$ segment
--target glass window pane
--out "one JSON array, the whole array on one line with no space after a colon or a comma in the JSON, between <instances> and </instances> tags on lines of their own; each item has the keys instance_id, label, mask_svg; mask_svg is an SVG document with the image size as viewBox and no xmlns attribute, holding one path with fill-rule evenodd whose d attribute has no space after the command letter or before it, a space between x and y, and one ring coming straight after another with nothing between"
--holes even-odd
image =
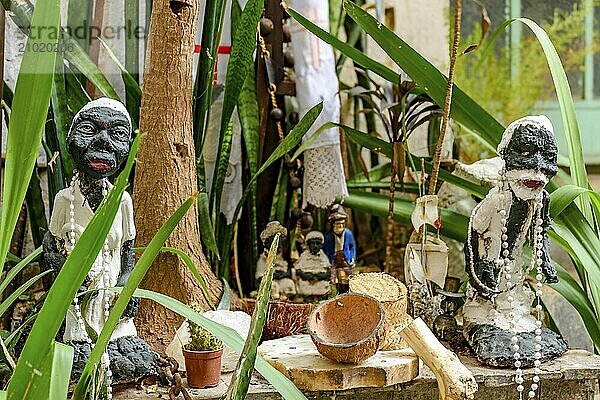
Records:
<instances>
[{"instance_id":1,"label":"glass window pane","mask_svg":"<svg viewBox=\"0 0 600 400\"><path fill-rule=\"evenodd\" d=\"M594 83L593 94L595 99L600 98L600 46L598 46L599 41L598 38L600 34L600 6L595 6L594 9L594 50Z\"/></svg>"},{"instance_id":2,"label":"glass window pane","mask_svg":"<svg viewBox=\"0 0 600 400\"><path fill-rule=\"evenodd\" d=\"M532 19L548 32L550 38L557 49L566 72L573 94L574 99L583 99L585 46L584 39L585 24L584 26L585 12L582 0L522 0L522 16ZM545 86L549 88L543 95L543 100L549 100L553 98L553 85L549 72L544 74ZM523 27L523 41L534 40L528 28Z\"/></svg>"}]
</instances>

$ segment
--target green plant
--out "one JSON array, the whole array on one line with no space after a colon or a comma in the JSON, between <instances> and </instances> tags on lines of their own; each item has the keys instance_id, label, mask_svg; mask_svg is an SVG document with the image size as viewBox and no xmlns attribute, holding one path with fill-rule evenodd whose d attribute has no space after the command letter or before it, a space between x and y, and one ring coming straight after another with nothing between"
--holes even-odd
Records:
<instances>
[{"instance_id":1,"label":"green plant","mask_svg":"<svg viewBox=\"0 0 600 400\"><path fill-rule=\"evenodd\" d=\"M189 326L189 330L191 341L185 345L187 350L198 351L213 351L221 349L223 346L223 342L207 330L198 325L193 322L188 322Z\"/></svg>"},{"instance_id":2,"label":"green plant","mask_svg":"<svg viewBox=\"0 0 600 400\"><path fill-rule=\"evenodd\" d=\"M437 126L443 110L432 101L428 95L413 82L401 79L396 85L388 82L381 84L374 83L374 90L368 90L358 86L349 91L359 97L370 106L366 111L374 112L383 124L388 141L392 144L392 151L390 167L389 198L389 209L387 223L385 269L390 272L392 264L392 250L394 225L393 214L396 185L396 179L399 178L403 190L408 154L407 141L412 133L422 124L434 122L431 126ZM424 190L419 185L419 192L424 194Z\"/></svg>"},{"instance_id":3,"label":"green plant","mask_svg":"<svg viewBox=\"0 0 600 400\"><path fill-rule=\"evenodd\" d=\"M241 400L245 399L248 389L252 372L256 363L257 349L259 343L261 339L271 294L271 289L274 271L274 262L276 257L280 239L279 234L276 234L269 250L266 261L265 268L265 273L262 279L258 292L257 300L255 309L252 315L249 332L242 351L243 356L239 358L226 395L226 400Z\"/></svg>"},{"instance_id":4,"label":"green plant","mask_svg":"<svg viewBox=\"0 0 600 400\"><path fill-rule=\"evenodd\" d=\"M552 100L553 88L550 81L544 55L534 35L523 35L520 43L511 45L511 48L497 46L496 40L490 40L483 51L472 51L462 57L457 65L457 73L456 82L479 103L499 119L502 123L507 124L523 115L538 112L542 101ZM580 2L575 2L570 11L556 10L551 20L541 21L541 26L547 33L560 56L562 63L567 74L579 73L585 57L589 51L595 52L599 49L597 43L589 50L583 43L585 26L584 19L589 10ZM467 162L473 162L480 158L485 145L464 130L458 129L457 138L459 142L460 156ZM476 24L472 34L465 39L465 43L474 43L481 36L480 27ZM515 64L513 47L518 45L519 62ZM493 39L506 34L505 29L500 27Z\"/></svg>"},{"instance_id":5,"label":"green plant","mask_svg":"<svg viewBox=\"0 0 600 400\"><path fill-rule=\"evenodd\" d=\"M188 329L191 341L184 345L187 350L198 351L213 351L221 349L223 346L223 342L209 331L192 321L188 321ZM198 312L202 312L203 311L196 306L192 306L193 309Z\"/></svg>"}]
</instances>

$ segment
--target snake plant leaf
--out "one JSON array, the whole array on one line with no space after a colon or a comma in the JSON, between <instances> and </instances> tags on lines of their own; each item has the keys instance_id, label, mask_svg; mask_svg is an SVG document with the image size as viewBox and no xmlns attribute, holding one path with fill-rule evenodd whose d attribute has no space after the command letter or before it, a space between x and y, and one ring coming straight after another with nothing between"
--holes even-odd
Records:
<instances>
[{"instance_id":1,"label":"snake plant leaf","mask_svg":"<svg viewBox=\"0 0 600 400\"><path fill-rule=\"evenodd\" d=\"M217 307L217 310L230 310L231 308L231 289L227 280L223 278L220 279L223 283L223 293L221 298Z\"/></svg>"},{"instance_id":2,"label":"snake plant leaf","mask_svg":"<svg viewBox=\"0 0 600 400\"><path fill-rule=\"evenodd\" d=\"M241 90L239 99L237 104L239 117L242 128L243 141L246 151L250 176L254 175L258 168L259 143L260 129L259 110L256 89L255 67L252 65ZM258 238L256 197L257 185L255 180L250 187L250 205L249 210L251 234L252 252L252 265L258 260Z\"/></svg>"},{"instance_id":3,"label":"snake plant leaf","mask_svg":"<svg viewBox=\"0 0 600 400\"><path fill-rule=\"evenodd\" d=\"M74 392L74 399L84 399L84 396L92 380L93 373L100 363L102 355L105 351L111 336L136 289L161 250L163 245L196 200L197 194L186 200L168 219L161 227L152 239L142 254L131 273L125 285L119 295L111 310L109 316L102 329L91 352Z\"/></svg>"},{"instance_id":4,"label":"snake plant leaf","mask_svg":"<svg viewBox=\"0 0 600 400\"><path fill-rule=\"evenodd\" d=\"M175 299L163 294L141 289L136 289L134 296L155 301L165 307L195 323L211 332L237 353L241 354L244 345L244 341L236 331L230 328L210 320L188 306ZM285 400L307 400L300 390L284 375L273 367L259 354L257 354L255 368L279 393Z\"/></svg>"},{"instance_id":5,"label":"snake plant leaf","mask_svg":"<svg viewBox=\"0 0 600 400\"><path fill-rule=\"evenodd\" d=\"M125 64L124 68L128 71L135 82L138 83L140 74L140 39L139 35L131 34L133 27L138 26L140 19L140 0L126 0L124 3L124 18L125 22L130 29L128 29L128 34L125 39ZM127 92L126 97L130 95ZM126 85L126 93L128 89ZM149 25L144 26L148 27Z\"/></svg>"},{"instance_id":6,"label":"snake plant leaf","mask_svg":"<svg viewBox=\"0 0 600 400\"><path fill-rule=\"evenodd\" d=\"M201 238L208 251L215 255L219 259L219 253L214 230L210 218L210 214L208 201L208 196L206 192L200 192L198 198L198 214Z\"/></svg>"},{"instance_id":7,"label":"snake plant leaf","mask_svg":"<svg viewBox=\"0 0 600 400\"><path fill-rule=\"evenodd\" d=\"M274 270L274 263L280 238L279 234L276 234L268 253L265 266L265 273L262 278L260 285L256 302L256 306L253 312L248 335L234 371L224 400L242 400L246 397L255 363L257 354L257 348L262 335L269 304Z\"/></svg>"},{"instance_id":8,"label":"snake plant leaf","mask_svg":"<svg viewBox=\"0 0 600 400\"><path fill-rule=\"evenodd\" d=\"M247 197L250 186L258 177L263 172L277 160L289 152L300 143L304 135L312 125L323 109L323 103L321 102L310 109L302 118L298 123L280 143L262 165L251 179L240 201L239 201L234 214L234 221L238 216Z\"/></svg>"},{"instance_id":9,"label":"snake plant leaf","mask_svg":"<svg viewBox=\"0 0 600 400\"><path fill-rule=\"evenodd\" d=\"M231 121L231 117L238 100L241 91L253 63L253 56L256 46L256 36L258 23L263 11L264 0L249 0L245 6L239 18L235 32L232 36L231 54L227 66L226 81L223 104L217 161L216 174L211 192L211 205L215 199L214 205L216 210L220 205L220 200L231 151L231 142L233 135L233 131L228 129Z\"/></svg>"},{"instance_id":10,"label":"snake plant leaf","mask_svg":"<svg viewBox=\"0 0 600 400\"><path fill-rule=\"evenodd\" d=\"M202 24L202 31L200 47L200 51L194 86L194 113L193 117L194 127L194 137L196 157L198 166L202 165L201 161L206 128L210 115L210 110L213 97L213 82L219 44L225 11L225 0L214 0L206 2ZM146 4L153 4L149 0Z\"/></svg>"},{"instance_id":11,"label":"snake plant leaf","mask_svg":"<svg viewBox=\"0 0 600 400\"><path fill-rule=\"evenodd\" d=\"M436 68L405 42L381 23L360 7L351 1L344 0L343 5L347 13L368 35L372 37L397 65L425 90L435 103L442 107L444 106L447 84L447 78ZM477 103L458 87L454 84L451 117L476 132L489 143L495 147L499 142L504 129L500 123Z\"/></svg>"},{"instance_id":12,"label":"snake plant leaf","mask_svg":"<svg viewBox=\"0 0 600 400\"><path fill-rule=\"evenodd\" d=\"M324 104L321 102L310 109L301 119L298 123L279 144L250 180L247 185L238 204L234 212L233 221L237 219L254 183L260 175L276 161L288 153L299 144L303 137L314 122L321 112ZM233 236L233 230L234 224L230 224L225 231L222 242L225 245L221 254L221 260L229 260L229 250L231 241Z\"/></svg>"},{"instance_id":13,"label":"snake plant leaf","mask_svg":"<svg viewBox=\"0 0 600 400\"><path fill-rule=\"evenodd\" d=\"M12 236L27 190L29 180L35 166L38 150L42 142L42 131L46 120L50 99L55 61L55 52L36 51L41 44L52 46L59 41L49 33L54 29L59 30L60 18L60 0L49 0L40 3L38 12L34 12L31 24L35 33L28 38L19 73L17 78L8 127L8 134L6 146L6 157L4 173L4 185L0 229L0 274L2 271Z\"/></svg>"},{"instance_id":14,"label":"snake plant leaf","mask_svg":"<svg viewBox=\"0 0 600 400\"><path fill-rule=\"evenodd\" d=\"M52 113L61 164L62 164L63 180L64 186L68 185L72 177L74 167L74 163L72 157L67 150L66 142L66 138L68 134L69 124L71 117L67 103L68 96L66 91L65 72L64 61L61 53L57 53L57 58L55 68L54 80L52 88L51 99L51 103Z\"/></svg>"},{"instance_id":15,"label":"snake plant leaf","mask_svg":"<svg viewBox=\"0 0 600 400\"><path fill-rule=\"evenodd\" d=\"M116 215L120 207L122 195L128 183L128 178L132 170L140 139L139 135L134 141L125 168L119 175L104 201L100 205L65 262L48 293L43 305L26 342L8 387L9 399L24 399L27 393L31 398L44 399L43 390L48 387L49 376L45 375L41 376L33 372L40 369L50 353L51 345L65 317L72 300L84 281L93 263L100 251Z\"/></svg>"},{"instance_id":16,"label":"snake plant leaf","mask_svg":"<svg viewBox=\"0 0 600 400\"><path fill-rule=\"evenodd\" d=\"M217 163L214 172L214 177L210 194L209 205L209 210L216 210L217 216L220 212L220 204L223 187L229 166L229 159L231 152L234 132L233 127L233 121L230 119L225 128L220 134L219 139L219 145L217 155ZM218 231L218 226L216 226L216 230Z\"/></svg>"}]
</instances>

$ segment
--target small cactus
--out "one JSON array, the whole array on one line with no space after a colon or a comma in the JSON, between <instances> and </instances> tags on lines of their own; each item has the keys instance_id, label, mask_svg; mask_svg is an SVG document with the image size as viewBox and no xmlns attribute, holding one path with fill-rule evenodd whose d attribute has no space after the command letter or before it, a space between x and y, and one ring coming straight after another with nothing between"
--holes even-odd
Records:
<instances>
[{"instance_id":1,"label":"small cactus","mask_svg":"<svg viewBox=\"0 0 600 400\"><path fill-rule=\"evenodd\" d=\"M202 327L193 322L188 320L188 330L190 335L191 341L184 347L188 350L195 351L212 351L221 349L223 346L223 342L210 332Z\"/></svg>"}]
</instances>

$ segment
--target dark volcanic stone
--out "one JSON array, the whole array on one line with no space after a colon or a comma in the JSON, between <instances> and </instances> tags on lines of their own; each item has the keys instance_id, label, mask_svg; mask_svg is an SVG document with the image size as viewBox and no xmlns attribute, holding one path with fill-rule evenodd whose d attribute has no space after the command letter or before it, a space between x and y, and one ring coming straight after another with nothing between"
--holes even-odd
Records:
<instances>
[{"instance_id":1,"label":"dark volcanic stone","mask_svg":"<svg viewBox=\"0 0 600 400\"><path fill-rule=\"evenodd\" d=\"M487 365L499 367L510 367L514 365L514 352L511 347L511 341L512 333L498 328L492 325L473 325L469 330L464 332L467 340L479 361ZM542 326L542 338L541 361L544 362L558 357L567 351L567 343L560 335ZM523 367L533 367L535 350L535 334L531 332L518 333L520 350L519 348L520 359Z\"/></svg>"},{"instance_id":2,"label":"dark volcanic stone","mask_svg":"<svg viewBox=\"0 0 600 400\"><path fill-rule=\"evenodd\" d=\"M86 342L71 342L69 343L74 349L74 353L73 364L71 374L71 381L77 381L81 375L84 368L91 353L91 345Z\"/></svg>"},{"instance_id":3,"label":"dark volcanic stone","mask_svg":"<svg viewBox=\"0 0 600 400\"><path fill-rule=\"evenodd\" d=\"M136 336L125 336L110 342L108 346L108 351L111 364L111 371L113 375L113 384L122 383L134 381L141 377L150 376L162 377L163 373L159 366L159 357L144 340Z\"/></svg>"},{"instance_id":4,"label":"dark volcanic stone","mask_svg":"<svg viewBox=\"0 0 600 400\"><path fill-rule=\"evenodd\" d=\"M161 381L165 380L164 374L159 365L159 357L157 353L153 351L147 343L137 336L122 337L110 342L107 347L110 359L110 366L113 377L113 384L126 383L133 382L140 378L153 376L158 377ZM75 381L79 379L91 352L91 345L85 342L71 342L70 344L75 350L71 380Z\"/></svg>"}]
</instances>

